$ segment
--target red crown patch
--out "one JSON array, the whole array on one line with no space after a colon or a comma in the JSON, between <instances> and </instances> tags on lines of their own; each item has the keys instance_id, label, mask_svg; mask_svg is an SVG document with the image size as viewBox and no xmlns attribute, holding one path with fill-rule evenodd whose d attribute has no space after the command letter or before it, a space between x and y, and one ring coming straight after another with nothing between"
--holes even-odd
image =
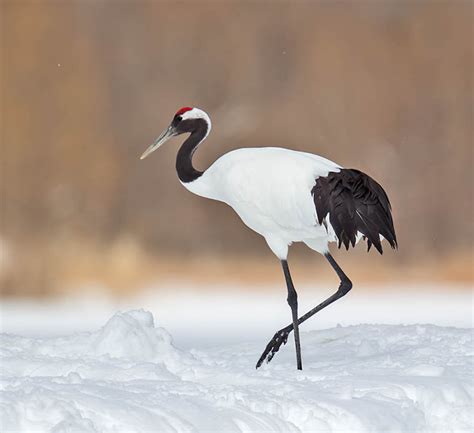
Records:
<instances>
[{"instance_id":1,"label":"red crown patch","mask_svg":"<svg viewBox=\"0 0 474 433\"><path fill-rule=\"evenodd\" d=\"M192 110L194 108L190 107L183 107L179 109L175 114L175 116L181 115L188 111Z\"/></svg>"}]
</instances>

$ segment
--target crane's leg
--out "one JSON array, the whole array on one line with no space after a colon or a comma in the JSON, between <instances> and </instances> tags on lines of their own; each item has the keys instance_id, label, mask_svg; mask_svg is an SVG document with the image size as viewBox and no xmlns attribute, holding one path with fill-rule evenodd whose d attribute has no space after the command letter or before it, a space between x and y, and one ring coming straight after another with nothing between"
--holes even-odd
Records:
<instances>
[{"instance_id":1,"label":"crane's leg","mask_svg":"<svg viewBox=\"0 0 474 433\"><path fill-rule=\"evenodd\" d=\"M299 325L311 317L318 312L346 294L352 289L352 283L339 266L329 252L324 255L328 261L336 272L340 279L340 284L338 290L334 294L299 318L296 323ZM259 368L265 359L269 363L283 344L286 344L289 334L295 327L295 322L278 331L274 336L270 342L269 342L257 363L256 368Z\"/></svg>"},{"instance_id":2,"label":"crane's leg","mask_svg":"<svg viewBox=\"0 0 474 433\"><path fill-rule=\"evenodd\" d=\"M287 260L283 260L281 261L286 282L288 292L287 301L291 309L293 322L292 325L292 329L294 329L295 345L297 365L297 370L302 370L301 346L300 341L299 329L298 318L298 308L297 293L294 287L291 277L288 265Z\"/></svg>"}]
</instances>

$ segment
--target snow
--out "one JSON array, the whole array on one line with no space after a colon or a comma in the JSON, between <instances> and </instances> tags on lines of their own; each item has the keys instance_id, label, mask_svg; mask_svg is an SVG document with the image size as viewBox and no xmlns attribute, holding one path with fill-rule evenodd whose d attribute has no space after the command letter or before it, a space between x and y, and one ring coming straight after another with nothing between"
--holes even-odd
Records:
<instances>
[{"instance_id":1,"label":"snow","mask_svg":"<svg viewBox=\"0 0 474 433\"><path fill-rule=\"evenodd\" d=\"M4 300L0 302L0 327L3 332L31 336L51 336L83 331L91 331L103 325L116 311L145 308L153 313L171 334L179 347L190 348L232 343L259 342L265 344L275 331L288 323L291 316L286 299L286 290L285 286L251 288L236 286L198 287L169 284L149 288L133 297L120 300L99 295L103 291L100 287L81 288L77 290L78 295L41 302L37 300ZM466 285L400 285L377 287L355 284L354 290L304 324L304 330L310 330L363 323L407 324L430 323L442 326L473 327L473 301L471 287ZM307 311L332 294L335 289L328 286L310 286L298 284L299 312ZM82 312L87 312L86 318Z\"/></svg>"},{"instance_id":2,"label":"snow","mask_svg":"<svg viewBox=\"0 0 474 433\"><path fill-rule=\"evenodd\" d=\"M258 294L267 299L276 316L269 324L262 324L271 313L261 306L262 323L253 334L249 330L257 321L242 325L255 310L245 311L244 299L255 300L252 296L235 294L233 303L216 300L217 307L227 305L227 309L214 316L210 304L204 314L206 332L215 324L207 339L192 327L200 327L192 314L186 327L182 323L188 310L172 310L173 316L180 315L181 329L170 319L164 320L182 337L176 342L160 320L158 305L162 295L140 297L134 302L149 300L155 315L142 309L115 312L100 324L95 323L114 305L106 301L95 303L96 310L74 301L75 313L65 307L66 302L45 304L32 318L28 316L33 304L3 301L0 341L0 431L5 432L91 433L146 432L281 432L462 433L473 432L473 340L470 293L454 290L446 296L432 290L431 302L440 301L445 309L433 306L432 324L400 324L416 320L415 310L423 310L420 306L387 304L382 295L366 294L373 304L365 309L355 299L345 303L353 312L344 319L358 324L331 325L327 329L303 327L302 338L304 371L296 371L293 341L284 346L271 362L256 371L255 364L268 339L288 320L289 312L268 293ZM379 307L392 321L400 307L399 324L359 323L373 319L366 312ZM223 335L229 331L222 316L231 310L240 320L230 314L226 318L245 335L224 344ZM90 311L94 328L76 332L78 323L88 322ZM25 331L23 337L11 332L21 328ZM450 320L465 327L449 326ZM177 293L181 303L189 300ZM205 308L205 295L198 306ZM328 319L323 319L318 326L325 326ZM164 305L171 306L171 295ZM186 328L193 337L184 336Z\"/></svg>"}]
</instances>

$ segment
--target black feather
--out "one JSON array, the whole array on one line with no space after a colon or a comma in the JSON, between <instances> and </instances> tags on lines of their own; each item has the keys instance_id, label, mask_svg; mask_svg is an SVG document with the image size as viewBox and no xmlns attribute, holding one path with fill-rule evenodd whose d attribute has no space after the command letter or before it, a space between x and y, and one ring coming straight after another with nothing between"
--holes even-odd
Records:
<instances>
[{"instance_id":1,"label":"black feather","mask_svg":"<svg viewBox=\"0 0 474 433\"><path fill-rule=\"evenodd\" d=\"M363 239L367 241L368 252L373 245L381 255L383 251L380 239L380 234L388 241L392 248L398 248L391 212L391 206L387 195L383 189L375 180L358 170L352 169L342 169L336 173L330 173L325 177L318 178L315 185L311 191L315 205L319 224L324 224L327 215L337 237L339 249L343 244L347 250L350 245L355 246L358 231L363 234Z\"/></svg>"}]
</instances>

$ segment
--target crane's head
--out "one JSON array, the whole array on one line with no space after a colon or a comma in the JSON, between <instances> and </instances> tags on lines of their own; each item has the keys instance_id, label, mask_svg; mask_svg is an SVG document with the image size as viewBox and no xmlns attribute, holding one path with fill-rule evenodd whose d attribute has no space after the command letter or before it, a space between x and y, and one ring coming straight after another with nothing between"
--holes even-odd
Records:
<instances>
[{"instance_id":1,"label":"crane's head","mask_svg":"<svg viewBox=\"0 0 474 433\"><path fill-rule=\"evenodd\" d=\"M177 111L172 120L171 124L159 136L152 145L151 144L139 159L143 159L161 146L172 137L185 133L193 133L194 131L201 130L205 131L204 139L209 133L211 126L211 122L209 116L202 110L198 108L188 107L183 107Z\"/></svg>"}]
</instances>

